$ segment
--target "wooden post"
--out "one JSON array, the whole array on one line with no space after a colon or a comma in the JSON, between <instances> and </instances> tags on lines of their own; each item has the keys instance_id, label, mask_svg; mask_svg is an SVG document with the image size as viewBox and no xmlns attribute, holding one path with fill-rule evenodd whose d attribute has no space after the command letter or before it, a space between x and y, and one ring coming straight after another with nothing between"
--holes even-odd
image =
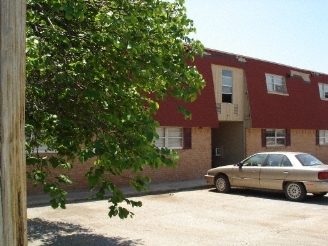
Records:
<instances>
[{"instance_id":1,"label":"wooden post","mask_svg":"<svg viewBox=\"0 0 328 246\"><path fill-rule=\"evenodd\" d=\"M25 95L25 44L26 0L0 0L0 221L0 246L12 246L27 245L27 225L26 192L26 177L24 127Z\"/></svg>"}]
</instances>

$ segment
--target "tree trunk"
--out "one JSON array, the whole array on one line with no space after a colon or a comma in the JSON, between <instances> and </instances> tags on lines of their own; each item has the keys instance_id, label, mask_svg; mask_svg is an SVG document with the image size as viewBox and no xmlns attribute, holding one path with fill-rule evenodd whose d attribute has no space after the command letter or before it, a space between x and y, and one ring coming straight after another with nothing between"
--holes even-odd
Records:
<instances>
[{"instance_id":1,"label":"tree trunk","mask_svg":"<svg viewBox=\"0 0 328 246\"><path fill-rule=\"evenodd\" d=\"M26 4L25 0L0 0L0 176L0 246L27 245L27 226L26 203L26 177L24 127L25 85L25 33L26 11Z\"/></svg>"}]
</instances>

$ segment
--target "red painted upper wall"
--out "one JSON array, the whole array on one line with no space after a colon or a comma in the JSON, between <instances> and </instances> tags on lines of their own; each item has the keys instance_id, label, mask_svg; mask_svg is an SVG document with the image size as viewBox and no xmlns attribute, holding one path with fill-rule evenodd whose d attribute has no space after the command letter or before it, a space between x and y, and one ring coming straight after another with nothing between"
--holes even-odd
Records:
<instances>
[{"instance_id":1,"label":"red painted upper wall","mask_svg":"<svg viewBox=\"0 0 328 246\"><path fill-rule=\"evenodd\" d=\"M161 126L169 126L192 127L206 127L217 128L219 123L216 111L216 107L211 67L210 61L203 60L203 59L198 57L193 65L197 64L197 68L199 72L203 77L206 82L206 86L204 88L201 93L194 102L190 103L185 103L169 97L167 97L167 100L163 102L159 102L160 107L157 113L154 118L159 122ZM183 115L177 111L177 106L180 105L186 107L192 114L192 119L185 120Z\"/></svg>"},{"instance_id":2,"label":"red painted upper wall","mask_svg":"<svg viewBox=\"0 0 328 246\"><path fill-rule=\"evenodd\" d=\"M194 126L199 127L205 126L214 127L218 127L218 121L216 109L213 80L211 68L211 64L214 64L240 68L245 71L250 109L253 128L297 129L328 129L328 101L321 100L319 94L318 83L324 83L328 84L328 75L324 74L314 75L311 71L246 57L246 62L242 62L237 59L237 55L206 49L206 55L202 58L197 58L194 63L204 78L207 84L202 93L195 102L185 105L193 114L193 120L184 120L182 115L177 112L176 105L172 100L168 100L160 104L160 109L156 117L162 126L183 126L190 127ZM265 75L267 73L285 77L288 95L271 94L267 92ZM300 77L290 77L289 75L291 70L309 74L313 74L310 77L311 83L307 83Z\"/></svg>"},{"instance_id":3,"label":"red painted upper wall","mask_svg":"<svg viewBox=\"0 0 328 246\"><path fill-rule=\"evenodd\" d=\"M239 62L235 55L211 50L207 50L211 55L211 59L214 64L224 65L241 68L245 71L252 123L252 128L269 128L308 129L328 129L328 101L321 100L319 94L318 83L328 83L328 75L323 74L315 75L310 71L260 60L245 57L246 63ZM271 94L267 92L265 76L266 73L282 76L285 78L288 95ZM311 83L306 82L300 77L289 77L291 70L309 74L313 74L310 77Z\"/></svg>"}]
</instances>

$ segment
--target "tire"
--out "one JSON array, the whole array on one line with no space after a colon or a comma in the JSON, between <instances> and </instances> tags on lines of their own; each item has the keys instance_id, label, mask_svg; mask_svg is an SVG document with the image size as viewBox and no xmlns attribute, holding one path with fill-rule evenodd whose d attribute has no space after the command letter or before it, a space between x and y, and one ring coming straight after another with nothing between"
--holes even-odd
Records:
<instances>
[{"instance_id":1,"label":"tire","mask_svg":"<svg viewBox=\"0 0 328 246\"><path fill-rule=\"evenodd\" d=\"M326 195L328 193L326 192L321 192L319 193L313 193L312 192L313 196L318 197L322 197Z\"/></svg>"},{"instance_id":2,"label":"tire","mask_svg":"<svg viewBox=\"0 0 328 246\"><path fill-rule=\"evenodd\" d=\"M303 184L301 183L289 182L291 183L287 183L284 188L284 191L287 198L288 199L292 201L301 201L305 199L307 193L305 188Z\"/></svg>"},{"instance_id":3,"label":"tire","mask_svg":"<svg viewBox=\"0 0 328 246\"><path fill-rule=\"evenodd\" d=\"M219 175L219 177L218 175L215 181L215 186L218 192L223 193L228 193L231 189L230 183L228 178L227 177L223 175Z\"/></svg>"}]
</instances>

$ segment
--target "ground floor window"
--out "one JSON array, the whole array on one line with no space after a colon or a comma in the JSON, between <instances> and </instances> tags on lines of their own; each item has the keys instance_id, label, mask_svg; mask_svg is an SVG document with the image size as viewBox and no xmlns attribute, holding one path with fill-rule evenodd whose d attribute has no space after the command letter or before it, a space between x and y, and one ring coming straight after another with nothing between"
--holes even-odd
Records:
<instances>
[{"instance_id":1,"label":"ground floor window","mask_svg":"<svg viewBox=\"0 0 328 246\"><path fill-rule=\"evenodd\" d=\"M36 134L31 133L30 136L26 136L26 141L29 147L32 141L34 146L36 142L38 145L37 147L33 149L33 153L56 153L58 152L52 149L49 149L49 146L48 146L44 143L39 140L35 135ZM44 137L43 133L40 133L41 136Z\"/></svg>"},{"instance_id":2,"label":"ground floor window","mask_svg":"<svg viewBox=\"0 0 328 246\"><path fill-rule=\"evenodd\" d=\"M317 132L318 140L319 141L317 141L319 145L328 145L328 130L318 130Z\"/></svg>"},{"instance_id":3,"label":"ground floor window","mask_svg":"<svg viewBox=\"0 0 328 246\"><path fill-rule=\"evenodd\" d=\"M289 146L290 144L290 131L285 129L262 129L262 146Z\"/></svg>"},{"instance_id":4,"label":"ground floor window","mask_svg":"<svg viewBox=\"0 0 328 246\"><path fill-rule=\"evenodd\" d=\"M159 139L155 142L156 147L164 147L172 149L182 149L183 147L183 128L168 127L164 128L165 127L159 127L161 128L156 128L156 131L159 136Z\"/></svg>"}]
</instances>

